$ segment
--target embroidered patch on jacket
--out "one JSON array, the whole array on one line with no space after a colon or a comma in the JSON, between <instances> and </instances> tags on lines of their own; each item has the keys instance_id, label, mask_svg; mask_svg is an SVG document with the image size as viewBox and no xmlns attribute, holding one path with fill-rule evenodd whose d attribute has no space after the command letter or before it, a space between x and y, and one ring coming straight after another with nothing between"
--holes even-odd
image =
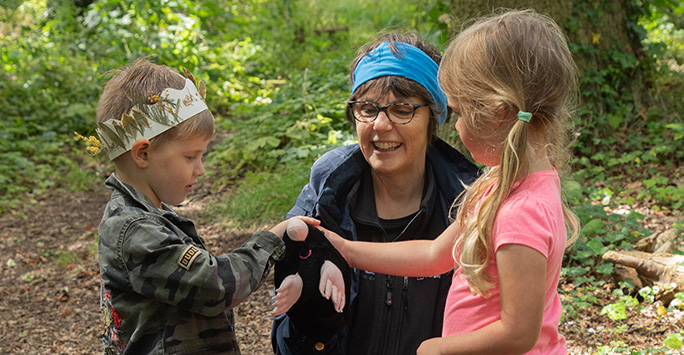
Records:
<instances>
[{"instance_id":1,"label":"embroidered patch on jacket","mask_svg":"<svg viewBox=\"0 0 684 355\"><path fill-rule=\"evenodd\" d=\"M187 270L189 270L196 259L202 252L200 249L193 245L188 245L183 251L177 262L179 266Z\"/></svg>"}]
</instances>

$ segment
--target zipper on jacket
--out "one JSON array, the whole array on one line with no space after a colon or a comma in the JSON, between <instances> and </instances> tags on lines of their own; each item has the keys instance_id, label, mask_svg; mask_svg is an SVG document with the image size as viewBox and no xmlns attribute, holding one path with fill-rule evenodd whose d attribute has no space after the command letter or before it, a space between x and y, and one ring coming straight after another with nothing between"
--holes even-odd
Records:
<instances>
[{"instance_id":1,"label":"zipper on jacket","mask_svg":"<svg viewBox=\"0 0 684 355\"><path fill-rule=\"evenodd\" d=\"M404 313L408 308L408 289L409 277L404 276L403 281L401 302L399 306L403 309L399 313L399 326L397 329L397 333L395 337L396 341L393 350L395 354L400 348L401 334L403 327L403 317Z\"/></svg>"},{"instance_id":2,"label":"zipper on jacket","mask_svg":"<svg viewBox=\"0 0 684 355\"><path fill-rule=\"evenodd\" d=\"M409 278L405 276L403 280L402 297L402 305L404 309L408 309L408 294L407 296L408 290L408 286Z\"/></svg>"},{"instance_id":3,"label":"zipper on jacket","mask_svg":"<svg viewBox=\"0 0 684 355\"><path fill-rule=\"evenodd\" d=\"M387 291L385 303L388 306L392 306L393 301L392 300L392 289L393 287L392 282L392 278L390 275L386 275L386 281Z\"/></svg>"},{"instance_id":4,"label":"zipper on jacket","mask_svg":"<svg viewBox=\"0 0 684 355\"><path fill-rule=\"evenodd\" d=\"M393 285L393 281L394 277L390 275L385 275L386 279L386 283L387 293L385 301L386 308L385 309L385 334L384 339L374 353L378 355L383 355L392 354L390 351L391 343L390 339L392 334L392 311L391 307L393 304L392 293Z\"/></svg>"}]
</instances>

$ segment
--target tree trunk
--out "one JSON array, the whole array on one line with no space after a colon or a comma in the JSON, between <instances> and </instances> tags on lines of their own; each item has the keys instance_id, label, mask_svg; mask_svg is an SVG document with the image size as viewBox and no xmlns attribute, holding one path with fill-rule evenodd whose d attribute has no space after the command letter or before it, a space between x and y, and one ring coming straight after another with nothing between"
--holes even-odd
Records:
<instances>
[{"instance_id":1,"label":"tree trunk","mask_svg":"<svg viewBox=\"0 0 684 355\"><path fill-rule=\"evenodd\" d=\"M572 0L509 0L493 1L487 0L483 1L479 0L452 0L450 10L452 21L450 28L450 33L452 37L459 33L463 24L467 25L472 19L486 16L496 9L502 8L511 9L525 9L530 8L534 9L538 12L547 14L553 18L561 25L571 16L572 7Z\"/></svg>"},{"instance_id":2,"label":"tree trunk","mask_svg":"<svg viewBox=\"0 0 684 355\"><path fill-rule=\"evenodd\" d=\"M614 136L617 129L628 130L633 123L640 124L642 120L626 118L637 116L642 110L643 102L649 86L641 64L647 60L643 52L636 25L637 9L629 6L629 2L621 0L609 0L598 2L582 0L506 0L497 1L485 0L451 0L450 10L451 20L449 37L453 38L475 18L486 16L497 8L520 9L531 8L552 17L564 30L580 72L582 105L586 110L582 117L583 133L587 142L591 142L590 136L599 137ZM439 135L453 143L456 138L452 123L440 128Z\"/></svg>"}]
</instances>

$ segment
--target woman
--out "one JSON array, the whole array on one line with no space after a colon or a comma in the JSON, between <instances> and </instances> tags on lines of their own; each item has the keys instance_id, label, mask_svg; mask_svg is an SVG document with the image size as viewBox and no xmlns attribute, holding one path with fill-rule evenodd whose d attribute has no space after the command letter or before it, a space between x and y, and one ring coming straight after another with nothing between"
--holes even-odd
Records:
<instances>
[{"instance_id":1,"label":"woman","mask_svg":"<svg viewBox=\"0 0 684 355\"><path fill-rule=\"evenodd\" d=\"M390 33L382 36L362 47L352 65L352 93L348 100L346 117L355 126L359 144L341 147L324 154L311 168L310 181L303 189L288 216L301 215L312 216L320 220L323 226L351 240L382 242L405 240L407 236L437 237L449 224L449 207L467 184L477 176L479 170L457 151L436 136L437 129L447 118L447 99L438 82L437 71L441 55L438 50L416 36ZM293 328L286 314L275 318L272 335L273 350L277 354L414 354L423 340L441 335L444 304L451 279L450 274L421 277L397 277L354 270L351 283L350 320L344 330L328 339L309 339Z\"/></svg>"}]
</instances>

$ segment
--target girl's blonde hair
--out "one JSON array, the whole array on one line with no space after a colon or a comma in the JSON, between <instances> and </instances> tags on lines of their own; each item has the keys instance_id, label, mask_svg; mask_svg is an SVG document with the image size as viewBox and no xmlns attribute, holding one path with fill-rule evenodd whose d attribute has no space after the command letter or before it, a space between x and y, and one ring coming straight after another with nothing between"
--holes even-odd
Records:
<instances>
[{"instance_id":1,"label":"girl's blonde hair","mask_svg":"<svg viewBox=\"0 0 684 355\"><path fill-rule=\"evenodd\" d=\"M440 68L440 79L452 107L459 110L459 118L473 135L484 140L499 139L492 144L501 151L501 161L499 165L488 170L468 188L457 202L459 207L456 221L461 227L462 233L456 238L453 253L455 260L468 280L472 291L486 296L493 283L485 273L486 267L493 256L492 243L492 229L499 208L509 195L517 179L528 174L530 161L527 149L543 149L550 158L551 163L562 176L567 168L571 122L571 112L577 95L577 70L562 31L553 20L532 10L512 10L479 20L463 31L452 41L444 54ZM579 226L578 219L563 201L563 211L566 223L573 232L565 245L569 245L577 238ZM528 135L542 138L544 145L529 148ZM529 123L517 119L518 111L530 112L533 116ZM508 133L503 141L494 131L501 132L506 129Z\"/></svg>"}]
</instances>

